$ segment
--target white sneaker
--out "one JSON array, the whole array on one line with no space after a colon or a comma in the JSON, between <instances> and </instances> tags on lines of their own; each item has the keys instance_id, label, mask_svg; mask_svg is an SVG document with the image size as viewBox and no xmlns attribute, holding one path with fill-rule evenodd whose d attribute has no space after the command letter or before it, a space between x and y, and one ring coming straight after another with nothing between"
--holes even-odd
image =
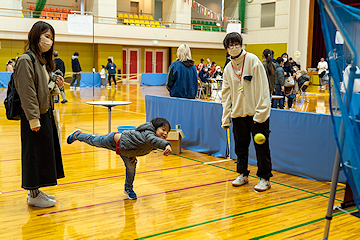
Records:
<instances>
[{"instance_id":1,"label":"white sneaker","mask_svg":"<svg viewBox=\"0 0 360 240\"><path fill-rule=\"evenodd\" d=\"M80 87L76 87L76 91L80 91Z\"/></svg>"},{"instance_id":2,"label":"white sneaker","mask_svg":"<svg viewBox=\"0 0 360 240\"><path fill-rule=\"evenodd\" d=\"M321 90L326 90L326 87L324 86L322 86Z\"/></svg>"},{"instance_id":3,"label":"white sneaker","mask_svg":"<svg viewBox=\"0 0 360 240\"><path fill-rule=\"evenodd\" d=\"M232 183L233 186L237 187L248 183L248 176L244 176L243 174L240 174Z\"/></svg>"},{"instance_id":4,"label":"white sneaker","mask_svg":"<svg viewBox=\"0 0 360 240\"><path fill-rule=\"evenodd\" d=\"M271 188L271 184L270 181L263 178L261 178L257 184L257 185L254 186L254 190L258 191L259 192L265 191Z\"/></svg>"},{"instance_id":5,"label":"white sneaker","mask_svg":"<svg viewBox=\"0 0 360 240\"><path fill-rule=\"evenodd\" d=\"M37 197L36 198L32 198L30 195L28 199L28 204L29 206L42 207L52 207L57 203L56 200L50 199L42 192L40 191Z\"/></svg>"},{"instance_id":6,"label":"white sneaker","mask_svg":"<svg viewBox=\"0 0 360 240\"><path fill-rule=\"evenodd\" d=\"M106 87L109 89L113 88L109 85L109 86Z\"/></svg>"},{"instance_id":7,"label":"white sneaker","mask_svg":"<svg viewBox=\"0 0 360 240\"><path fill-rule=\"evenodd\" d=\"M70 90L74 90L75 88L76 87L70 86Z\"/></svg>"},{"instance_id":8,"label":"white sneaker","mask_svg":"<svg viewBox=\"0 0 360 240\"><path fill-rule=\"evenodd\" d=\"M38 191L41 192L45 194L49 199L53 199L54 201L55 197L54 195L47 194L43 192L40 190ZM30 196L30 191L28 191L27 198L28 200Z\"/></svg>"}]
</instances>

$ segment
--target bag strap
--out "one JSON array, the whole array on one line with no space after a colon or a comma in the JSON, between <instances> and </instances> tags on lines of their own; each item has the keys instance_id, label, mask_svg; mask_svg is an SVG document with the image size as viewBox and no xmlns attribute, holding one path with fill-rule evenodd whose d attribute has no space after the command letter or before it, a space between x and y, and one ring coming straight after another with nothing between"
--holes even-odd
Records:
<instances>
[{"instance_id":1,"label":"bag strap","mask_svg":"<svg viewBox=\"0 0 360 240\"><path fill-rule=\"evenodd\" d=\"M36 70L35 69L35 60L33 56L31 56L33 55L27 52L24 54L26 54L30 57L33 64L34 72L34 74Z\"/></svg>"}]
</instances>

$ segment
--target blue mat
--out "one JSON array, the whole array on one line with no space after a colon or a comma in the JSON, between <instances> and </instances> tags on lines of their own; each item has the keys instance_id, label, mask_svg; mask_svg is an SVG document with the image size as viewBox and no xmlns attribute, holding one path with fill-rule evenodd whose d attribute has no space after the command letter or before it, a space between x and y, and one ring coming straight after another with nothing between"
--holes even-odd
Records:
<instances>
[{"instance_id":1,"label":"blue mat","mask_svg":"<svg viewBox=\"0 0 360 240\"><path fill-rule=\"evenodd\" d=\"M93 85L93 73L82 72L81 74L80 87L92 87ZM11 73L4 72L0 72L0 87L7 87L8 83L10 80ZM100 87L101 85L101 80L100 75L99 73L95 73L94 76L94 82L95 82L94 86L96 87ZM76 85L76 82L75 83Z\"/></svg>"},{"instance_id":2,"label":"blue mat","mask_svg":"<svg viewBox=\"0 0 360 240\"><path fill-rule=\"evenodd\" d=\"M142 73L141 80L141 86L157 86L166 85L167 81L167 73Z\"/></svg>"},{"instance_id":3,"label":"blue mat","mask_svg":"<svg viewBox=\"0 0 360 240\"><path fill-rule=\"evenodd\" d=\"M322 181L330 181L332 176L332 171L335 158L336 146L333 136L333 132L331 116L322 114L290 111L278 109L272 109L270 119L270 135L269 140L273 170ZM257 166L256 154L253 142L251 142L249 153L249 164ZM231 126L230 133L230 158L237 159L234 149L234 144L233 131ZM340 181L345 183L345 177L343 173L340 173Z\"/></svg>"},{"instance_id":4,"label":"blue mat","mask_svg":"<svg viewBox=\"0 0 360 240\"><path fill-rule=\"evenodd\" d=\"M0 87L4 87L7 88L8 84L8 83L10 80L11 74L13 73L4 72L0 72Z\"/></svg>"}]
</instances>

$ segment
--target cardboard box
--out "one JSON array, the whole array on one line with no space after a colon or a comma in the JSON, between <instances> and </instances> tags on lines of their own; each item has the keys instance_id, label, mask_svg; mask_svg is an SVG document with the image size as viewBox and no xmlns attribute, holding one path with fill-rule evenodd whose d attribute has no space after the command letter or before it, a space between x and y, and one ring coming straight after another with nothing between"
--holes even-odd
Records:
<instances>
[{"instance_id":1,"label":"cardboard box","mask_svg":"<svg viewBox=\"0 0 360 240\"><path fill-rule=\"evenodd\" d=\"M172 150L172 154L180 154L181 152L181 141L185 136L182 130L180 129L173 129L168 133L167 142L168 140L171 144Z\"/></svg>"}]
</instances>

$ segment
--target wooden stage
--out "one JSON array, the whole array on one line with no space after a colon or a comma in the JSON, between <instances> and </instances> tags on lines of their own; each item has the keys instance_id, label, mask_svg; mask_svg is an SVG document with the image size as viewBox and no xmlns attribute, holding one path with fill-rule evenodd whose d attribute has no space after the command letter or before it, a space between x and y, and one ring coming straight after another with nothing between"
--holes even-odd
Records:
<instances>
[{"instance_id":1,"label":"wooden stage","mask_svg":"<svg viewBox=\"0 0 360 240\"><path fill-rule=\"evenodd\" d=\"M250 184L238 188L232 187L231 182L237 177L235 161L221 159L183 149L181 154L164 157L161 150L154 151L146 156L140 157L134 184L134 189L138 196L138 200L128 200L123 192L125 170L122 160L114 152L89 146L83 143L76 142L71 145L66 144L66 136L77 128L89 133L93 133L93 108L95 120L94 133L105 134L108 128L108 108L88 105L84 102L92 100L92 88L83 88L79 91L70 91L67 85L66 92L69 103L56 105L61 114L63 148L62 152L66 178L59 179L58 186L42 188L45 192L55 195L58 202L55 207L45 209L27 206L26 193L21 187L21 158L19 122L6 120L3 104L0 109L0 193L0 239L196 239L322 239L330 185L329 183L315 181L273 171L272 186L271 190L261 193L254 192L253 187L257 182L256 167L250 166ZM144 93L167 95L165 87L141 87L137 84L119 84L117 89L95 89L95 100L132 101L131 105L115 107L112 112L112 128L115 132L117 125L139 125L145 122L145 110ZM335 212L331 222L330 239L359 239L360 220L343 212ZM329 113L328 94L310 85L309 92L310 103L296 102L296 110L325 113ZM342 203L345 185L339 184L335 205ZM6 89L0 89L1 101L5 98ZM354 207L349 209L352 213L357 210Z\"/></svg>"}]
</instances>

